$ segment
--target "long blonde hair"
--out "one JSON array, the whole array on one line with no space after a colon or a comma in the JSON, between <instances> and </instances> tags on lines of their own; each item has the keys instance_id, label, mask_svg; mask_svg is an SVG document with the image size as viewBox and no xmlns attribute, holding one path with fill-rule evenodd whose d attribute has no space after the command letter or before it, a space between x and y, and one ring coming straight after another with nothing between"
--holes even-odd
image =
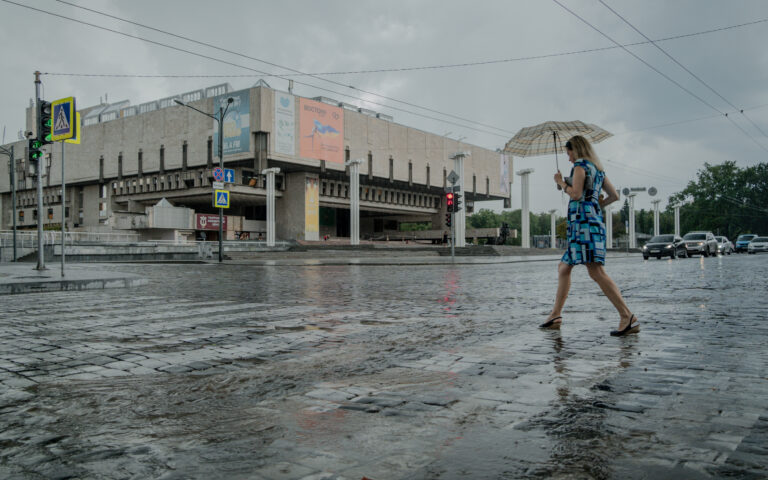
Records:
<instances>
[{"instance_id":1,"label":"long blonde hair","mask_svg":"<svg viewBox=\"0 0 768 480\"><path fill-rule=\"evenodd\" d=\"M591 161L599 171L604 171L603 165L594 151L589 141L584 136L577 135L570 138L568 142L577 159L585 159Z\"/></svg>"}]
</instances>

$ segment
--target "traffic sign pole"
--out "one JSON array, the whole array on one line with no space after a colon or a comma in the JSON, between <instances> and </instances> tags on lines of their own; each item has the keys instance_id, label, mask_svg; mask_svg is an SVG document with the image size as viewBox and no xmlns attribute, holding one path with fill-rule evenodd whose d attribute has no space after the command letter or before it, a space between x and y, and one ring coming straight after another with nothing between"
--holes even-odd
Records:
<instances>
[{"instance_id":1,"label":"traffic sign pole","mask_svg":"<svg viewBox=\"0 0 768 480\"><path fill-rule=\"evenodd\" d=\"M45 270L45 264L43 246L43 199L42 176L42 168L44 160L44 155L37 159L37 203L38 237L37 241L38 247L38 255L37 270ZM41 84L40 77L41 73L35 70L35 87L36 109L37 115L40 115L40 92ZM44 138L44 132L37 131L37 139Z\"/></svg>"}]
</instances>

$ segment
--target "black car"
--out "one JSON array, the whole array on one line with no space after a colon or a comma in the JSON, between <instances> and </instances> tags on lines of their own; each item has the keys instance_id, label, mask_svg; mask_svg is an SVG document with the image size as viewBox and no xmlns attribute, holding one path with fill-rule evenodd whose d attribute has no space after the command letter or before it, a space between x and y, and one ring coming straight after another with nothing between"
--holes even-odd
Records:
<instances>
[{"instance_id":1,"label":"black car","mask_svg":"<svg viewBox=\"0 0 768 480\"><path fill-rule=\"evenodd\" d=\"M667 256L671 258L682 257L688 257L685 244L679 236L669 234L654 236L642 249L643 258L647 260L649 257L653 256L660 259Z\"/></svg>"}]
</instances>

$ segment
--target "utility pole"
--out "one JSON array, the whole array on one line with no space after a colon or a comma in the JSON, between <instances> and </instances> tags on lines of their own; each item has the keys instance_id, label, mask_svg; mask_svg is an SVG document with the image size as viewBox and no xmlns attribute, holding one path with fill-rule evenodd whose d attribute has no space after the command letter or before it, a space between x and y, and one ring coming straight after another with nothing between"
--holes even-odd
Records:
<instances>
[{"instance_id":1,"label":"utility pole","mask_svg":"<svg viewBox=\"0 0 768 480\"><path fill-rule=\"evenodd\" d=\"M9 156L9 170L12 198L12 206L11 211L13 235L13 262L16 262L17 258L17 236L16 213L16 194L15 171L16 165L14 153L14 146L12 145L9 150L1 146L0 147L0 152Z\"/></svg>"}]
</instances>

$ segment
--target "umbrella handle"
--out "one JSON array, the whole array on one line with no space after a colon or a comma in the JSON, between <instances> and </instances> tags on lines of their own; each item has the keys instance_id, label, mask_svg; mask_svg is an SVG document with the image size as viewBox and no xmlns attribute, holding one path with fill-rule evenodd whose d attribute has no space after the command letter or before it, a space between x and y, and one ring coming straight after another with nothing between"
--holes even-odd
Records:
<instances>
[{"instance_id":1,"label":"umbrella handle","mask_svg":"<svg viewBox=\"0 0 768 480\"><path fill-rule=\"evenodd\" d=\"M559 171L558 151L557 150L557 132L553 130L553 141L556 158L556 163L557 171Z\"/></svg>"}]
</instances>

